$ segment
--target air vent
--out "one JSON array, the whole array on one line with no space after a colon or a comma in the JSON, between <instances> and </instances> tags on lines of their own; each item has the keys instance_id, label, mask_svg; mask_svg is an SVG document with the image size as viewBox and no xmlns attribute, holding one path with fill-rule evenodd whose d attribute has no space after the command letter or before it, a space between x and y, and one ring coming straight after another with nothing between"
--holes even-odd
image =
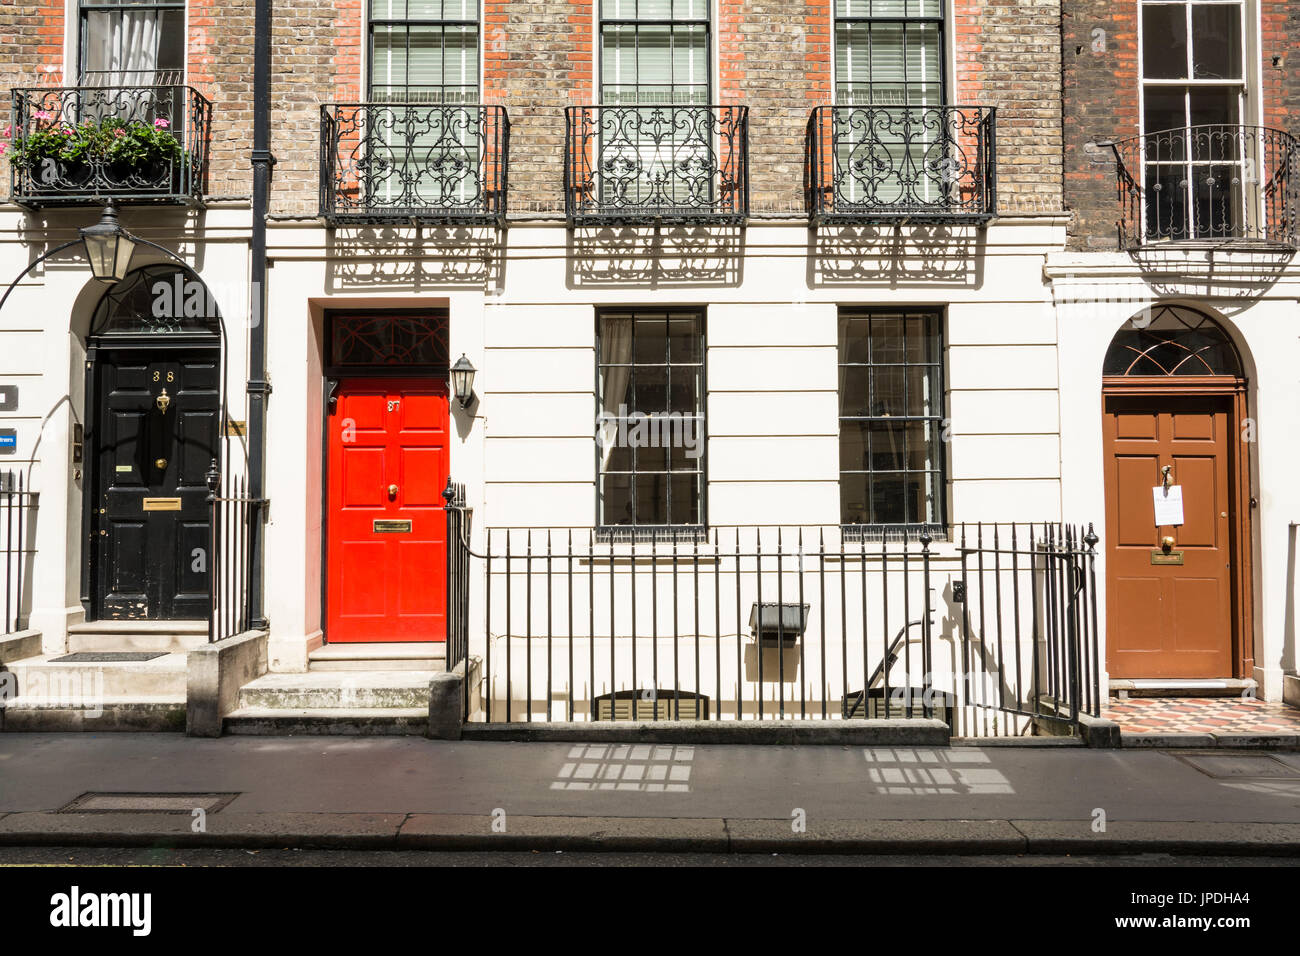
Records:
<instances>
[{"instance_id":1,"label":"air vent","mask_svg":"<svg viewBox=\"0 0 1300 956\"><path fill-rule=\"evenodd\" d=\"M615 692L595 698L596 720L707 720L709 716L709 702L706 696L687 691L667 689L637 691L633 690Z\"/></svg>"}]
</instances>

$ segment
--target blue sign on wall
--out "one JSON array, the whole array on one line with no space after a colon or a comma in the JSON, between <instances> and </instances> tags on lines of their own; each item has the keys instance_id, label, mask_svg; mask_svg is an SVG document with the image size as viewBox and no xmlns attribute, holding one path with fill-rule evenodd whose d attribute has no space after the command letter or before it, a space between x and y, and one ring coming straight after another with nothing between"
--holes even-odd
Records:
<instances>
[{"instance_id":1,"label":"blue sign on wall","mask_svg":"<svg viewBox=\"0 0 1300 956\"><path fill-rule=\"evenodd\" d=\"M0 454L7 455L15 454L17 450L17 434L16 429L8 428L4 429L0 429Z\"/></svg>"}]
</instances>

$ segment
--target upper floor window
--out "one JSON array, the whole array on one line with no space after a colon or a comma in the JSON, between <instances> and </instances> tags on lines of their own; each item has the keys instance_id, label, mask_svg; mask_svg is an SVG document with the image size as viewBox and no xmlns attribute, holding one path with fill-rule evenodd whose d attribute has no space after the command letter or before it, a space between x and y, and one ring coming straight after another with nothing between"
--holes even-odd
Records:
<instances>
[{"instance_id":1,"label":"upper floor window","mask_svg":"<svg viewBox=\"0 0 1300 956\"><path fill-rule=\"evenodd\" d=\"M1142 8L1143 133L1218 124L1235 125L1241 123L1246 87L1244 68L1244 4L1239 0L1184 0L1180 2L1144 2Z\"/></svg>"},{"instance_id":2,"label":"upper floor window","mask_svg":"<svg viewBox=\"0 0 1300 956\"><path fill-rule=\"evenodd\" d=\"M97 87L182 85L184 79L185 61L185 2L173 0L81 0L79 8L80 34L80 85Z\"/></svg>"},{"instance_id":3,"label":"upper floor window","mask_svg":"<svg viewBox=\"0 0 1300 956\"><path fill-rule=\"evenodd\" d=\"M933 106L942 104L944 71L943 0L835 0L835 98L837 103L848 105L908 105Z\"/></svg>"},{"instance_id":4,"label":"upper floor window","mask_svg":"<svg viewBox=\"0 0 1300 956\"><path fill-rule=\"evenodd\" d=\"M650 104L707 105L711 98L709 55L710 20L707 0L600 0L601 101L607 105Z\"/></svg>"},{"instance_id":5,"label":"upper floor window","mask_svg":"<svg viewBox=\"0 0 1300 956\"><path fill-rule=\"evenodd\" d=\"M457 104L478 102L479 96L479 13L477 0L371 0L369 25L370 37L370 64L369 93L371 101Z\"/></svg>"},{"instance_id":6,"label":"upper floor window","mask_svg":"<svg viewBox=\"0 0 1300 956\"><path fill-rule=\"evenodd\" d=\"M840 485L842 525L891 529L944 524L942 419L943 411L941 315L938 311L846 310L839 317Z\"/></svg>"}]
</instances>

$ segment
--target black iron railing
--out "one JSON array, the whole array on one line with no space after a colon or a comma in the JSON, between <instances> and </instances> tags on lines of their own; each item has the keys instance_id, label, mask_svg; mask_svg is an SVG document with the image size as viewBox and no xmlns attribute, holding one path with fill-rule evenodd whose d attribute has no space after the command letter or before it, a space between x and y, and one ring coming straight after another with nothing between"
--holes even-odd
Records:
<instances>
[{"instance_id":1,"label":"black iron railing","mask_svg":"<svg viewBox=\"0 0 1300 956\"><path fill-rule=\"evenodd\" d=\"M85 204L106 200L171 203L198 203L205 192L212 107L209 101L193 88L178 85L15 89L13 94L12 128L7 152L11 167L11 194L14 202L31 207Z\"/></svg>"},{"instance_id":2,"label":"black iron railing","mask_svg":"<svg viewBox=\"0 0 1300 956\"><path fill-rule=\"evenodd\" d=\"M30 603L31 564L34 556L35 517L38 503L38 494L25 489L23 473L10 470L0 476L0 542L4 549L3 563L4 573L1 633L8 634L25 629Z\"/></svg>"},{"instance_id":3,"label":"black iron railing","mask_svg":"<svg viewBox=\"0 0 1300 956\"><path fill-rule=\"evenodd\" d=\"M447 525L446 616L446 669L450 671L468 658L469 618L471 554L469 548L470 523L472 512L466 507L465 485L449 481L443 495L445 503Z\"/></svg>"},{"instance_id":4,"label":"black iron railing","mask_svg":"<svg viewBox=\"0 0 1300 956\"><path fill-rule=\"evenodd\" d=\"M829 105L813 109L807 131L805 182L809 213L815 223L846 223L896 222L901 220L984 223L996 214L996 156L995 111L994 107Z\"/></svg>"},{"instance_id":5,"label":"black iron railing","mask_svg":"<svg viewBox=\"0 0 1300 956\"><path fill-rule=\"evenodd\" d=\"M1108 143L1116 158L1118 196L1121 208L1118 229L1121 247L1127 249L1166 244L1250 244L1296 249L1298 236L1297 218L1300 213L1300 141L1285 131L1269 128L1219 124L1167 130Z\"/></svg>"},{"instance_id":6,"label":"black iron railing","mask_svg":"<svg viewBox=\"0 0 1300 956\"><path fill-rule=\"evenodd\" d=\"M255 531L254 524L262 520L266 500L249 496L247 478L237 477L223 481L215 461L208 475L209 497L209 562L208 573L210 606L209 615L209 642L214 642L240 634L250 629L252 623L249 610L250 572L250 546Z\"/></svg>"},{"instance_id":7,"label":"black iron railing","mask_svg":"<svg viewBox=\"0 0 1300 956\"><path fill-rule=\"evenodd\" d=\"M507 206L510 123L504 107L468 104L366 103L321 106L321 165L320 208L322 217L334 223L418 222L432 224L504 224Z\"/></svg>"},{"instance_id":8,"label":"black iron railing","mask_svg":"<svg viewBox=\"0 0 1300 956\"><path fill-rule=\"evenodd\" d=\"M748 107L736 106L668 105L598 105L566 108L566 148L564 178L567 216L571 224L718 223L742 224L749 212L748 169Z\"/></svg>"},{"instance_id":9,"label":"black iron railing","mask_svg":"<svg viewBox=\"0 0 1300 956\"><path fill-rule=\"evenodd\" d=\"M1096 538L1089 530L1055 524L985 524L955 528L951 541L845 538L838 528L714 528L705 540L682 542L601 541L591 529L487 529L479 552L459 540L455 579L476 581L449 588L468 653L481 661L473 696L483 703L467 717L492 722L634 719L834 719L870 717L939 717L960 734L1030 734L1050 723L1067 729L1082 713L1099 714L1100 701L1094 559Z\"/></svg>"}]
</instances>

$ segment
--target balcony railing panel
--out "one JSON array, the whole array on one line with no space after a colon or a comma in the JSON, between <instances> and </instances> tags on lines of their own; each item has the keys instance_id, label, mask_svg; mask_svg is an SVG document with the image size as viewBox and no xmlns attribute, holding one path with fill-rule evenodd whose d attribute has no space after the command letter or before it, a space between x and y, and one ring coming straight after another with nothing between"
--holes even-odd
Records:
<instances>
[{"instance_id":1,"label":"balcony railing panel","mask_svg":"<svg viewBox=\"0 0 1300 956\"><path fill-rule=\"evenodd\" d=\"M1111 143L1116 159L1118 196L1121 208L1118 228L1121 247L1129 249L1166 245L1258 245L1291 249L1297 248L1297 215L1300 210L1300 143L1288 132L1268 128L1218 124L1160 131Z\"/></svg>"},{"instance_id":2,"label":"balcony railing panel","mask_svg":"<svg viewBox=\"0 0 1300 956\"><path fill-rule=\"evenodd\" d=\"M322 106L321 163L321 216L334 223L422 222L432 224L505 224L510 123L504 107L473 104L367 103Z\"/></svg>"},{"instance_id":3,"label":"balcony railing panel","mask_svg":"<svg viewBox=\"0 0 1300 956\"><path fill-rule=\"evenodd\" d=\"M826 105L813 109L807 132L806 183L809 213L815 223L846 223L895 222L903 220L983 223L996 214L996 170L995 109L983 107L933 106Z\"/></svg>"},{"instance_id":4,"label":"balcony railing panel","mask_svg":"<svg viewBox=\"0 0 1300 956\"><path fill-rule=\"evenodd\" d=\"M91 86L71 88L33 88L13 90L12 130L8 151L11 169L11 194L14 201L25 206L82 205L111 199L121 202L198 203L205 192L212 107L210 102L193 88L179 85L154 86Z\"/></svg>"},{"instance_id":5,"label":"balcony railing panel","mask_svg":"<svg viewBox=\"0 0 1300 956\"><path fill-rule=\"evenodd\" d=\"M739 106L664 105L599 105L566 109L565 209L571 224L598 223L623 224L690 222L743 223L748 214L748 107Z\"/></svg>"}]
</instances>

